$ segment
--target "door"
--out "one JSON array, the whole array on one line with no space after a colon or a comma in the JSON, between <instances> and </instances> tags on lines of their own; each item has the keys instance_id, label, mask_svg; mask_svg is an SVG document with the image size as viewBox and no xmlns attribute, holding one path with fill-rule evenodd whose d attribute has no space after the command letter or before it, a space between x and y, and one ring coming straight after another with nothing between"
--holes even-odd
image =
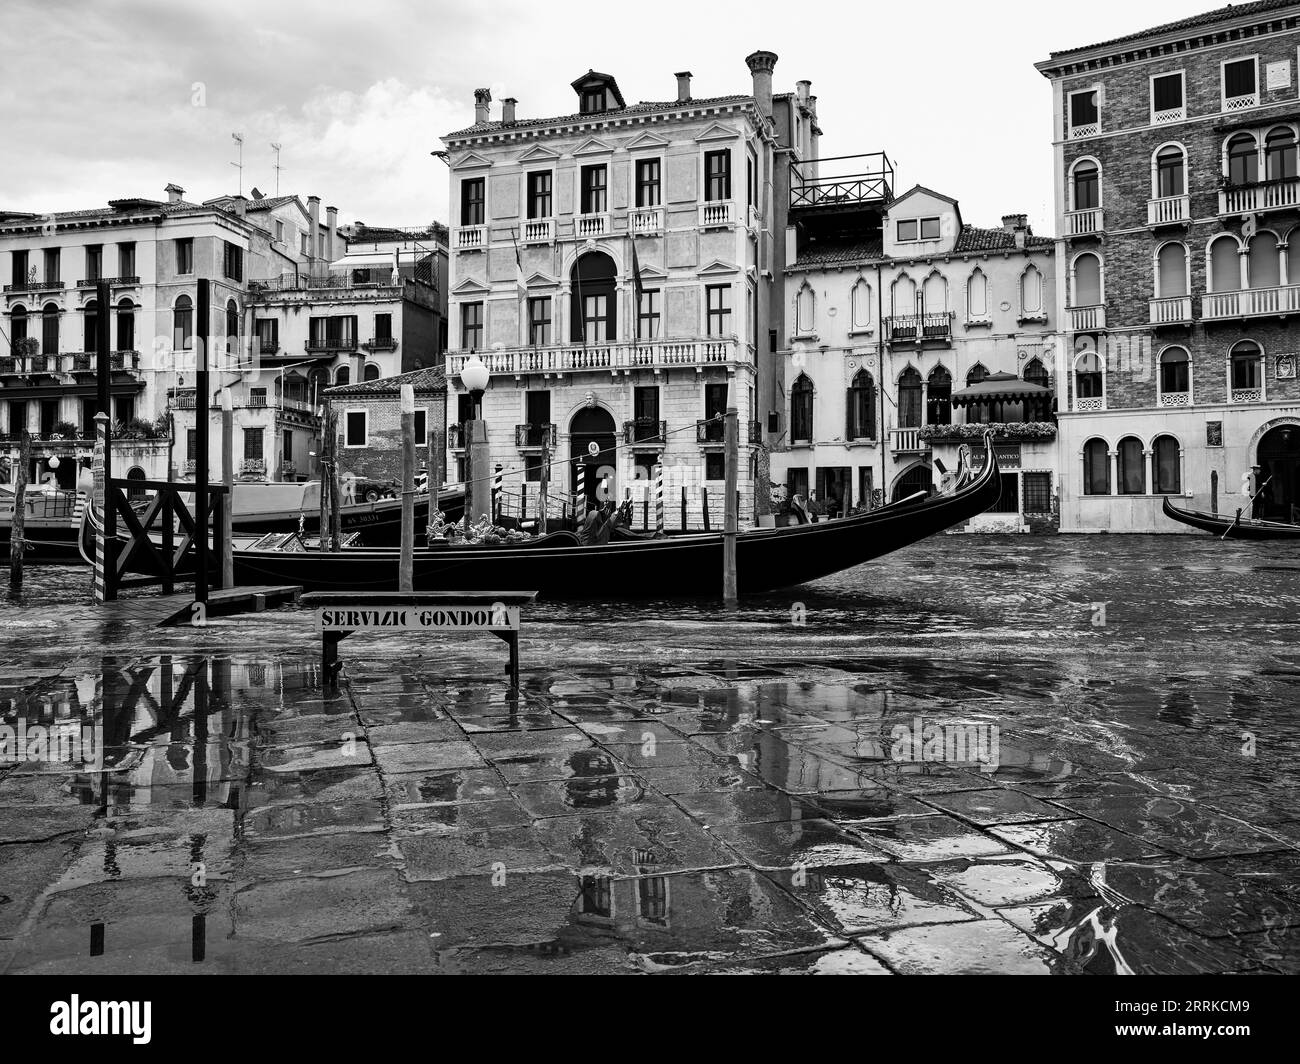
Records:
<instances>
[{"instance_id":1,"label":"door","mask_svg":"<svg viewBox=\"0 0 1300 1064\"><path fill-rule=\"evenodd\" d=\"M601 408L582 408L572 419L570 425L570 450L571 492L578 492L579 468L583 470L583 490L588 506L599 505L610 499L617 499L616 469L617 463L615 423L611 413Z\"/></svg>"},{"instance_id":2,"label":"door","mask_svg":"<svg viewBox=\"0 0 1300 1064\"><path fill-rule=\"evenodd\" d=\"M1257 452L1256 463L1260 468L1259 483L1269 482L1260 497L1262 504L1260 510L1264 519L1300 523L1300 426L1280 426L1270 431L1261 439Z\"/></svg>"}]
</instances>

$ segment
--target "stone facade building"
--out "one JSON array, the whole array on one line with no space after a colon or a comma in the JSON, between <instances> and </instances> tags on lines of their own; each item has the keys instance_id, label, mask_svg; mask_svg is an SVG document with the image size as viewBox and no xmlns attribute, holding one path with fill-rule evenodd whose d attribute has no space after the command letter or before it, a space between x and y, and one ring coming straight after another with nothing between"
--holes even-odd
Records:
<instances>
[{"instance_id":1,"label":"stone facade building","mask_svg":"<svg viewBox=\"0 0 1300 1064\"><path fill-rule=\"evenodd\" d=\"M788 162L816 155L816 101L803 81L795 94L772 94L774 54L757 51L747 58L753 90L739 95L695 99L689 72L677 74L677 99L628 105L614 77L592 71L574 81L578 113L554 118L520 118L512 98L492 120L490 93L478 90L474 125L445 137L451 170L450 348L445 369L456 392L448 436L450 474L464 478L464 422L471 417L470 400L458 379L468 357L480 355L492 374L483 404L492 462L515 476L508 490L537 493L543 443L553 454L552 493L572 491L582 461L589 495L642 498L653 466L663 463L669 498L707 485L720 519L724 471L721 420L731 386L741 418L740 515L745 523L767 508L765 439L779 408L776 339L782 328L781 263L772 235L784 232L788 193ZM670 528L680 508L671 505Z\"/></svg>"},{"instance_id":2,"label":"stone facade building","mask_svg":"<svg viewBox=\"0 0 1300 1064\"><path fill-rule=\"evenodd\" d=\"M1058 310L1062 324L1060 429L1062 531L1181 531L1160 512L1162 495L1198 509L1249 507L1258 487L1268 482L1260 503L1267 516L1291 520L1300 502L1300 176L1297 172L1297 137L1300 133L1300 4L1268 0L1229 7L1112 41L1056 53L1036 67L1053 82L1059 287Z\"/></svg>"},{"instance_id":3,"label":"stone facade building","mask_svg":"<svg viewBox=\"0 0 1300 1064\"><path fill-rule=\"evenodd\" d=\"M414 389L416 404L414 421L417 469L428 469L429 445L440 446L446 434L446 381L440 365L399 374L326 389L323 394L325 403L337 417L339 440L338 454L340 475L379 481L400 482L402 454L400 388L409 383Z\"/></svg>"}]
</instances>

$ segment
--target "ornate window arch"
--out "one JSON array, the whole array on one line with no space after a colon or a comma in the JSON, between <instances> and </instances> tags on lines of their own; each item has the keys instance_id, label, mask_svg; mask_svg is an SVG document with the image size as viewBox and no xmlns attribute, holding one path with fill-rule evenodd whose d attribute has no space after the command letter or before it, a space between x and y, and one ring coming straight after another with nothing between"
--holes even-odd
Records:
<instances>
[{"instance_id":1,"label":"ornate window arch","mask_svg":"<svg viewBox=\"0 0 1300 1064\"><path fill-rule=\"evenodd\" d=\"M917 312L917 286L914 280L905 272L895 279L891 286L891 300L892 314L896 317L914 316Z\"/></svg>"},{"instance_id":2,"label":"ornate window arch","mask_svg":"<svg viewBox=\"0 0 1300 1064\"><path fill-rule=\"evenodd\" d=\"M810 378L805 374L801 373L791 386L790 397L791 406L790 435L791 441L811 442L813 438L814 400L814 387Z\"/></svg>"},{"instance_id":3,"label":"ornate window arch","mask_svg":"<svg viewBox=\"0 0 1300 1064\"><path fill-rule=\"evenodd\" d=\"M870 328L872 320L872 287L864 277L859 277L853 285L850 291L850 318L852 331L865 331Z\"/></svg>"},{"instance_id":4,"label":"ornate window arch","mask_svg":"<svg viewBox=\"0 0 1300 1064\"><path fill-rule=\"evenodd\" d=\"M1190 292L1190 256L1186 245L1180 241L1168 241L1158 246L1154 253L1155 295L1157 299L1187 296Z\"/></svg>"},{"instance_id":5,"label":"ornate window arch","mask_svg":"<svg viewBox=\"0 0 1300 1064\"><path fill-rule=\"evenodd\" d=\"M1106 380L1105 363L1095 350L1090 349L1081 352L1076 356L1073 364L1074 386L1074 411L1105 410Z\"/></svg>"},{"instance_id":6,"label":"ornate window arch","mask_svg":"<svg viewBox=\"0 0 1300 1064\"><path fill-rule=\"evenodd\" d=\"M1103 207L1102 188L1102 169L1100 161L1095 156L1081 156L1070 165L1068 186L1071 211L1094 209Z\"/></svg>"},{"instance_id":7,"label":"ornate window arch","mask_svg":"<svg viewBox=\"0 0 1300 1064\"><path fill-rule=\"evenodd\" d=\"M1179 440L1172 434L1162 433L1152 441L1152 455L1153 493L1162 495L1179 494L1182 490L1182 482L1183 448Z\"/></svg>"},{"instance_id":8,"label":"ornate window arch","mask_svg":"<svg viewBox=\"0 0 1300 1064\"><path fill-rule=\"evenodd\" d=\"M795 330L797 336L812 336L815 332L816 298L815 291L806 278L799 287L796 293L795 304Z\"/></svg>"},{"instance_id":9,"label":"ornate window arch","mask_svg":"<svg viewBox=\"0 0 1300 1064\"><path fill-rule=\"evenodd\" d=\"M1247 245L1247 284L1250 289L1279 287L1281 283L1281 258L1280 241L1276 233L1269 229L1260 229L1250 239Z\"/></svg>"},{"instance_id":10,"label":"ornate window arch","mask_svg":"<svg viewBox=\"0 0 1300 1064\"><path fill-rule=\"evenodd\" d=\"M1157 357L1157 406L1186 406L1192 403L1192 365L1188 350L1181 345L1171 345L1161 350Z\"/></svg>"},{"instance_id":11,"label":"ornate window arch","mask_svg":"<svg viewBox=\"0 0 1300 1064\"><path fill-rule=\"evenodd\" d=\"M946 277L936 268L925 278L922 288L922 305L925 314L946 314L948 310L948 283Z\"/></svg>"},{"instance_id":12,"label":"ornate window arch","mask_svg":"<svg viewBox=\"0 0 1300 1064\"><path fill-rule=\"evenodd\" d=\"M1110 460L1108 444L1103 438L1094 437L1085 442L1081 452L1083 468L1083 486L1085 495L1111 495Z\"/></svg>"},{"instance_id":13,"label":"ornate window arch","mask_svg":"<svg viewBox=\"0 0 1300 1064\"><path fill-rule=\"evenodd\" d=\"M1044 316L1043 292L1043 277L1041 271L1031 262L1021 273L1019 285L1022 317L1027 318L1032 318Z\"/></svg>"},{"instance_id":14,"label":"ornate window arch","mask_svg":"<svg viewBox=\"0 0 1300 1064\"><path fill-rule=\"evenodd\" d=\"M1222 151L1223 174L1231 185L1253 184L1259 180L1260 168L1260 145L1255 135L1247 131L1232 134L1225 138Z\"/></svg>"},{"instance_id":15,"label":"ornate window arch","mask_svg":"<svg viewBox=\"0 0 1300 1064\"><path fill-rule=\"evenodd\" d=\"M919 428L922 424L922 379L918 370L910 364L899 375L897 383L898 395L898 427L903 428Z\"/></svg>"},{"instance_id":16,"label":"ornate window arch","mask_svg":"<svg viewBox=\"0 0 1300 1064\"><path fill-rule=\"evenodd\" d=\"M1121 439L1117 447L1117 485L1118 493L1124 495L1139 495L1146 494L1146 458L1144 446L1140 438L1134 435L1128 435Z\"/></svg>"},{"instance_id":17,"label":"ornate window arch","mask_svg":"<svg viewBox=\"0 0 1300 1064\"><path fill-rule=\"evenodd\" d=\"M1105 302L1104 287L1104 266L1100 253L1093 251L1084 251L1077 254L1072 261L1070 267L1071 297L1070 306L1075 307L1099 306Z\"/></svg>"},{"instance_id":18,"label":"ornate window arch","mask_svg":"<svg viewBox=\"0 0 1300 1064\"><path fill-rule=\"evenodd\" d=\"M1242 339L1235 343L1229 351L1227 369L1230 401L1234 403L1263 401L1266 396L1265 361L1262 345L1252 339Z\"/></svg>"},{"instance_id":19,"label":"ornate window arch","mask_svg":"<svg viewBox=\"0 0 1300 1064\"><path fill-rule=\"evenodd\" d=\"M1270 128L1264 137L1263 142L1265 179L1271 181L1297 178L1297 137L1295 128L1287 123Z\"/></svg>"},{"instance_id":20,"label":"ornate window arch","mask_svg":"<svg viewBox=\"0 0 1300 1064\"><path fill-rule=\"evenodd\" d=\"M181 294L175 300L173 306L173 350L188 350L193 348L194 317L193 302L187 294Z\"/></svg>"},{"instance_id":21,"label":"ornate window arch","mask_svg":"<svg viewBox=\"0 0 1300 1064\"><path fill-rule=\"evenodd\" d=\"M1210 240L1206 248L1207 282L1207 291L1211 293L1232 292L1242 290L1242 280L1241 253L1244 246L1234 234L1226 233L1217 236Z\"/></svg>"},{"instance_id":22,"label":"ornate window arch","mask_svg":"<svg viewBox=\"0 0 1300 1064\"><path fill-rule=\"evenodd\" d=\"M952 393L952 376L948 369L942 365L938 365L928 374L926 389L926 424L945 425L952 423L951 397Z\"/></svg>"},{"instance_id":23,"label":"ornate window arch","mask_svg":"<svg viewBox=\"0 0 1300 1064\"><path fill-rule=\"evenodd\" d=\"M1159 199L1186 195L1188 191L1187 172L1187 154L1184 145L1179 142L1171 141L1163 144L1156 148L1151 157L1152 197Z\"/></svg>"},{"instance_id":24,"label":"ornate window arch","mask_svg":"<svg viewBox=\"0 0 1300 1064\"><path fill-rule=\"evenodd\" d=\"M967 318L969 322L981 322L990 320L989 301L989 285L988 278L980 267L976 265L967 282Z\"/></svg>"},{"instance_id":25,"label":"ornate window arch","mask_svg":"<svg viewBox=\"0 0 1300 1064\"><path fill-rule=\"evenodd\" d=\"M875 383L871 373L864 368L859 370L852 379L846 398L846 442L857 440L874 440L876 436L876 404Z\"/></svg>"}]
</instances>

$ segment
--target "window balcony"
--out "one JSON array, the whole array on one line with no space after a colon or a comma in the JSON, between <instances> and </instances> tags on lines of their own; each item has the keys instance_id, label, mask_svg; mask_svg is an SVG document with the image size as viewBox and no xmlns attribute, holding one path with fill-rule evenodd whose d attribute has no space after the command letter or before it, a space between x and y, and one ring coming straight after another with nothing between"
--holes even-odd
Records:
<instances>
[{"instance_id":1,"label":"window balcony","mask_svg":"<svg viewBox=\"0 0 1300 1064\"><path fill-rule=\"evenodd\" d=\"M659 207L640 207L628 209L628 229L633 236L657 234L663 232L663 209Z\"/></svg>"},{"instance_id":2,"label":"window balcony","mask_svg":"<svg viewBox=\"0 0 1300 1064\"><path fill-rule=\"evenodd\" d=\"M1148 201L1148 227L1156 227L1166 225L1183 224L1190 221L1190 197L1186 195L1156 198Z\"/></svg>"},{"instance_id":3,"label":"window balcony","mask_svg":"<svg viewBox=\"0 0 1300 1064\"><path fill-rule=\"evenodd\" d=\"M553 449L557 446L557 425L553 424L520 424L515 427L516 448L522 451L539 450L546 445ZM454 429L461 426L449 426Z\"/></svg>"},{"instance_id":4,"label":"window balcony","mask_svg":"<svg viewBox=\"0 0 1300 1064\"><path fill-rule=\"evenodd\" d=\"M355 352L358 348L358 341L354 338L321 338L305 340L305 350L309 352Z\"/></svg>"},{"instance_id":5,"label":"window balcony","mask_svg":"<svg viewBox=\"0 0 1300 1064\"><path fill-rule=\"evenodd\" d=\"M704 445L710 445L721 446L725 444L725 419L721 418L698 419L696 423L697 437L697 443Z\"/></svg>"},{"instance_id":6,"label":"window balcony","mask_svg":"<svg viewBox=\"0 0 1300 1064\"><path fill-rule=\"evenodd\" d=\"M930 450L929 442L921 438L921 427L897 428L890 430L890 442L892 452L897 456L923 454Z\"/></svg>"},{"instance_id":7,"label":"window balcony","mask_svg":"<svg viewBox=\"0 0 1300 1064\"><path fill-rule=\"evenodd\" d=\"M549 244L553 242L555 233L555 225L554 218L533 218L524 221L521 230L521 244Z\"/></svg>"},{"instance_id":8,"label":"window balcony","mask_svg":"<svg viewBox=\"0 0 1300 1064\"><path fill-rule=\"evenodd\" d=\"M624 442L638 450L662 450L666 444L667 421L650 418L637 418L624 422Z\"/></svg>"},{"instance_id":9,"label":"window balcony","mask_svg":"<svg viewBox=\"0 0 1300 1064\"><path fill-rule=\"evenodd\" d=\"M1098 208L1066 212L1066 223L1068 235L1074 237L1101 234L1104 230L1104 211Z\"/></svg>"},{"instance_id":10,"label":"window balcony","mask_svg":"<svg viewBox=\"0 0 1300 1064\"><path fill-rule=\"evenodd\" d=\"M66 286L62 281L31 282L5 285L3 289L4 293L19 294L23 293L50 292L63 291Z\"/></svg>"},{"instance_id":11,"label":"window balcony","mask_svg":"<svg viewBox=\"0 0 1300 1064\"><path fill-rule=\"evenodd\" d=\"M1174 408L1181 407L1187 407L1192 405L1192 393L1188 391L1165 392L1161 391L1157 406Z\"/></svg>"},{"instance_id":12,"label":"window balcony","mask_svg":"<svg viewBox=\"0 0 1300 1064\"><path fill-rule=\"evenodd\" d=\"M1264 398L1263 390L1260 388L1251 388L1247 389L1233 388L1230 393L1230 399L1233 404L1254 403L1262 402Z\"/></svg>"},{"instance_id":13,"label":"window balcony","mask_svg":"<svg viewBox=\"0 0 1300 1064\"><path fill-rule=\"evenodd\" d=\"M1069 139L1074 140L1098 136L1100 132L1100 126L1099 121L1078 126L1071 127L1069 131Z\"/></svg>"},{"instance_id":14,"label":"window balcony","mask_svg":"<svg viewBox=\"0 0 1300 1064\"><path fill-rule=\"evenodd\" d=\"M452 242L454 250L461 251L484 250L487 245L487 225L476 225L474 226L462 226L454 229Z\"/></svg>"},{"instance_id":15,"label":"window balcony","mask_svg":"<svg viewBox=\"0 0 1300 1064\"><path fill-rule=\"evenodd\" d=\"M1201 318L1208 320L1217 320L1263 316L1280 316L1300 313L1300 284L1267 288L1249 289L1242 291L1206 294L1201 301Z\"/></svg>"},{"instance_id":16,"label":"window balcony","mask_svg":"<svg viewBox=\"0 0 1300 1064\"><path fill-rule=\"evenodd\" d=\"M1237 187L1222 188L1219 192L1219 214L1223 216L1244 215L1254 213L1290 209L1300 206L1300 177L1256 183Z\"/></svg>"},{"instance_id":17,"label":"window balcony","mask_svg":"<svg viewBox=\"0 0 1300 1064\"><path fill-rule=\"evenodd\" d=\"M1186 109L1184 105L1176 108L1172 108L1160 111L1156 111L1152 113L1152 124L1159 126L1186 120Z\"/></svg>"},{"instance_id":18,"label":"window balcony","mask_svg":"<svg viewBox=\"0 0 1300 1064\"><path fill-rule=\"evenodd\" d=\"M1260 101L1259 91L1244 95L1225 98L1222 103L1222 112L1229 113L1250 109L1258 106Z\"/></svg>"},{"instance_id":19,"label":"window balcony","mask_svg":"<svg viewBox=\"0 0 1300 1064\"><path fill-rule=\"evenodd\" d=\"M1076 395L1073 400L1072 411L1077 413L1090 412L1099 412L1105 410L1105 400L1103 396L1097 396L1081 397Z\"/></svg>"},{"instance_id":20,"label":"window balcony","mask_svg":"<svg viewBox=\"0 0 1300 1064\"><path fill-rule=\"evenodd\" d=\"M396 339L392 337L381 337L372 339L363 343L361 346L365 350L374 352L393 351L397 349L398 343Z\"/></svg>"},{"instance_id":21,"label":"window balcony","mask_svg":"<svg viewBox=\"0 0 1300 1064\"><path fill-rule=\"evenodd\" d=\"M276 354L279 350L278 340L272 339L260 339L253 342L255 351L263 355L271 355Z\"/></svg>"},{"instance_id":22,"label":"window balcony","mask_svg":"<svg viewBox=\"0 0 1300 1064\"><path fill-rule=\"evenodd\" d=\"M241 474L246 475L265 475L266 471L266 462L262 459L250 459L246 458L241 462L240 469Z\"/></svg>"},{"instance_id":23,"label":"window balcony","mask_svg":"<svg viewBox=\"0 0 1300 1064\"><path fill-rule=\"evenodd\" d=\"M705 366L724 365L741 361L743 349L736 339L706 339L679 341L661 340L634 342L571 344L543 347L519 347L477 352L492 375L553 374L584 372L618 373L639 369L694 368L701 373ZM466 351L446 355L446 374L457 377L471 354ZM745 352L744 362L751 361Z\"/></svg>"},{"instance_id":24,"label":"window balcony","mask_svg":"<svg viewBox=\"0 0 1300 1064\"><path fill-rule=\"evenodd\" d=\"M951 312L917 315L894 316L885 318L886 342L893 344L903 344L929 342L950 342L952 333L952 316Z\"/></svg>"},{"instance_id":25,"label":"window balcony","mask_svg":"<svg viewBox=\"0 0 1300 1064\"><path fill-rule=\"evenodd\" d=\"M102 281L113 287L137 286L141 283L139 276L133 275L93 279L79 279L76 284L76 288L94 288Z\"/></svg>"},{"instance_id":26,"label":"window balcony","mask_svg":"<svg viewBox=\"0 0 1300 1064\"><path fill-rule=\"evenodd\" d=\"M466 423L456 423L447 425L447 446L449 450L456 451L460 451L466 448Z\"/></svg>"},{"instance_id":27,"label":"window balcony","mask_svg":"<svg viewBox=\"0 0 1300 1064\"><path fill-rule=\"evenodd\" d=\"M611 232L611 223L610 216L607 212L578 214L574 217L575 235L578 239L586 239L605 236Z\"/></svg>"},{"instance_id":28,"label":"window balcony","mask_svg":"<svg viewBox=\"0 0 1300 1064\"><path fill-rule=\"evenodd\" d=\"M1076 307L1067 308L1068 327L1070 331L1079 332L1095 331L1106 329L1106 308L1103 304L1094 306Z\"/></svg>"},{"instance_id":29,"label":"window balcony","mask_svg":"<svg viewBox=\"0 0 1300 1064\"><path fill-rule=\"evenodd\" d=\"M187 459L182 466L182 473L185 475L192 475L196 472L197 466L196 460L192 459Z\"/></svg>"},{"instance_id":30,"label":"window balcony","mask_svg":"<svg viewBox=\"0 0 1300 1064\"><path fill-rule=\"evenodd\" d=\"M698 225L700 229L729 227L734 225L736 220L735 202L729 201L709 201L698 205Z\"/></svg>"},{"instance_id":31,"label":"window balcony","mask_svg":"<svg viewBox=\"0 0 1300 1064\"><path fill-rule=\"evenodd\" d=\"M1149 300L1150 323L1154 325L1189 324L1192 320L1192 298L1188 296L1157 298Z\"/></svg>"}]
</instances>

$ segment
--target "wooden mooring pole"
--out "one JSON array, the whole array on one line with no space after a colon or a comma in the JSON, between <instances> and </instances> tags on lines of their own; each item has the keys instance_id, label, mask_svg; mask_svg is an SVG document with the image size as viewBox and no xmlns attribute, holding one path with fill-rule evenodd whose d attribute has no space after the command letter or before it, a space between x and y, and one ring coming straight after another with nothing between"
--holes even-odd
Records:
<instances>
[{"instance_id":1,"label":"wooden mooring pole","mask_svg":"<svg viewBox=\"0 0 1300 1064\"><path fill-rule=\"evenodd\" d=\"M415 435L414 428L415 397L413 385L405 384L400 387L400 421L402 440L401 479L401 508L399 582L399 591L410 593L413 589L414 504Z\"/></svg>"},{"instance_id":2,"label":"wooden mooring pole","mask_svg":"<svg viewBox=\"0 0 1300 1064\"><path fill-rule=\"evenodd\" d=\"M725 477L723 555L723 594L725 607L733 609L738 605L736 541L738 530L738 411L735 398L736 386L733 379L728 386L728 401L725 420Z\"/></svg>"},{"instance_id":3,"label":"wooden mooring pole","mask_svg":"<svg viewBox=\"0 0 1300 1064\"><path fill-rule=\"evenodd\" d=\"M550 448L548 439L542 446L539 488L538 534L546 535L548 531L547 525L548 517L548 498L550 471Z\"/></svg>"},{"instance_id":4,"label":"wooden mooring pole","mask_svg":"<svg viewBox=\"0 0 1300 1064\"><path fill-rule=\"evenodd\" d=\"M24 574L26 490L28 469L30 461L30 433L24 428L19 430L19 447L14 476L14 497L10 539L10 585L13 590L21 590Z\"/></svg>"},{"instance_id":5,"label":"wooden mooring pole","mask_svg":"<svg viewBox=\"0 0 1300 1064\"><path fill-rule=\"evenodd\" d=\"M208 347L210 331L210 282L206 277L197 280L197 301L194 340L197 362L195 398L196 450L195 533L194 539L195 561L194 586L194 602L206 606L208 598L209 530L209 480L210 404L208 356Z\"/></svg>"},{"instance_id":6,"label":"wooden mooring pole","mask_svg":"<svg viewBox=\"0 0 1300 1064\"><path fill-rule=\"evenodd\" d=\"M233 498L234 476L233 443L233 400L229 388L223 388L220 395L222 468L222 480L225 490L221 514L220 527L216 532L220 539L221 585L225 590L233 587Z\"/></svg>"}]
</instances>

